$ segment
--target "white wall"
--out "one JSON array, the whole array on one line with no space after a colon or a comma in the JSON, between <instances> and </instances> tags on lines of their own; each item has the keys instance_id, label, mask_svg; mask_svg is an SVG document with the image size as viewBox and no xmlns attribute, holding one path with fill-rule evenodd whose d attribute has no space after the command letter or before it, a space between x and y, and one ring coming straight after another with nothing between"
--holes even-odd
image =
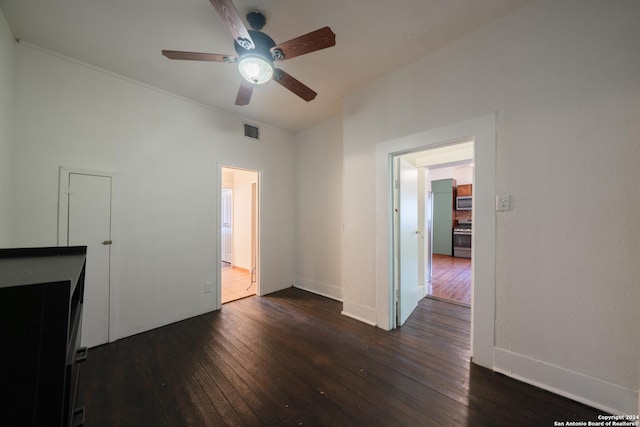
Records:
<instances>
[{"instance_id":1,"label":"white wall","mask_svg":"<svg viewBox=\"0 0 640 427\"><path fill-rule=\"evenodd\" d=\"M296 179L296 261L295 286L338 300L342 300L342 124L341 117L335 117L297 134L295 147Z\"/></svg>"},{"instance_id":2,"label":"white wall","mask_svg":"<svg viewBox=\"0 0 640 427\"><path fill-rule=\"evenodd\" d=\"M12 217L11 199L12 177L13 116L13 87L14 65L14 39L6 21L3 11L0 8L0 248L12 246L12 229L11 225Z\"/></svg>"},{"instance_id":3,"label":"white wall","mask_svg":"<svg viewBox=\"0 0 640 427\"><path fill-rule=\"evenodd\" d=\"M156 90L24 45L18 45L16 52L14 179L14 245L19 246L41 246L57 244L57 178L59 165L116 172L112 258L113 268L111 279L117 293L117 337L123 337L217 308L216 293L203 294L204 281L217 282L218 270L220 164L262 171L262 260L261 293L268 293L293 285L293 246L294 196L293 135L263 126L259 143L242 136L242 120Z\"/></svg>"},{"instance_id":4,"label":"white wall","mask_svg":"<svg viewBox=\"0 0 640 427\"><path fill-rule=\"evenodd\" d=\"M345 306L366 313L376 313L375 264L388 261L375 258L375 193L366 190L375 182L375 152L379 143L497 111L497 193L512 195L512 211L497 215L495 346L495 369L611 411L638 413L640 335L635 332L640 321L640 300L637 214L640 210L640 170L637 165L640 158L640 56L636 41L640 39L640 3L631 1L541 0L379 81L344 100L344 209L343 279Z\"/></svg>"}]
</instances>

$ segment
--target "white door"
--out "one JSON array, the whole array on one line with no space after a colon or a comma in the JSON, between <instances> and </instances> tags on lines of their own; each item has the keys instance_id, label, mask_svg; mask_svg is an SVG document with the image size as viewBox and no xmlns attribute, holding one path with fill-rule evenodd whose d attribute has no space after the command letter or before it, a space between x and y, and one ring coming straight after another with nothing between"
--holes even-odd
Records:
<instances>
[{"instance_id":1,"label":"white door","mask_svg":"<svg viewBox=\"0 0 640 427\"><path fill-rule=\"evenodd\" d=\"M109 342L110 259L111 237L111 205L112 177L77 173L69 173L68 221L67 240L70 246L87 245L87 255L81 341L81 345L91 347Z\"/></svg>"},{"instance_id":2,"label":"white door","mask_svg":"<svg viewBox=\"0 0 640 427\"><path fill-rule=\"evenodd\" d=\"M233 215L232 206L232 189L222 189L221 214L221 246L222 260L223 262L232 263L232 213Z\"/></svg>"},{"instance_id":3,"label":"white door","mask_svg":"<svg viewBox=\"0 0 640 427\"><path fill-rule=\"evenodd\" d=\"M418 229L418 170L405 159L397 158L398 182L398 195L397 199L398 222L397 228L398 236L397 240L398 248L398 294L399 299L396 316L397 326L401 326L416 308L420 297L418 279L418 249L421 233Z\"/></svg>"}]
</instances>

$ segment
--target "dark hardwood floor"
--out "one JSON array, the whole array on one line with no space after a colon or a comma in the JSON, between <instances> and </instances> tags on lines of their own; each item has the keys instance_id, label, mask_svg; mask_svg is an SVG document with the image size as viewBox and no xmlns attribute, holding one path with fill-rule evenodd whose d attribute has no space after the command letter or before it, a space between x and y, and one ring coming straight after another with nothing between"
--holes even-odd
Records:
<instances>
[{"instance_id":1,"label":"dark hardwood floor","mask_svg":"<svg viewBox=\"0 0 640 427\"><path fill-rule=\"evenodd\" d=\"M428 293L429 296L470 306L471 302L471 259L459 258L437 254L433 254L432 261L432 279Z\"/></svg>"},{"instance_id":2,"label":"dark hardwood floor","mask_svg":"<svg viewBox=\"0 0 640 427\"><path fill-rule=\"evenodd\" d=\"M397 426L552 426L555 420L596 420L596 410L476 366L469 363L470 308L425 298L403 327L389 333L340 315L341 303L292 288L265 297L246 298L225 305L222 310L193 318L90 350L80 376L80 403L86 406L86 426Z\"/></svg>"}]
</instances>

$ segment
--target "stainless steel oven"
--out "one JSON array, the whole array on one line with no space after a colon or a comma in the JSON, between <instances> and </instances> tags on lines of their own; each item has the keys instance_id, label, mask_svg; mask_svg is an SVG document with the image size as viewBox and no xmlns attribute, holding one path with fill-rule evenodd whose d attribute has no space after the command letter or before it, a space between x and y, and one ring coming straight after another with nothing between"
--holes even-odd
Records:
<instances>
[{"instance_id":1,"label":"stainless steel oven","mask_svg":"<svg viewBox=\"0 0 640 427\"><path fill-rule=\"evenodd\" d=\"M467 258L471 258L472 232L472 225L470 220L461 220L459 224L454 228L453 233L453 245L454 257Z\"/></svg>"}]
</instances>

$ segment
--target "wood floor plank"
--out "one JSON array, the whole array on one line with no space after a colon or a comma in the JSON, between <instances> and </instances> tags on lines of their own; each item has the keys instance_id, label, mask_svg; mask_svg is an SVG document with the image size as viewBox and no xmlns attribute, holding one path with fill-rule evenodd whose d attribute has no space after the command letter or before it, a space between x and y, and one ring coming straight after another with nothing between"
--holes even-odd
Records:
<instances>
[{"instance_id":1,"label":"wood floor plank","mask_svg":"<svg viewBox=\"0 0 640 427\"><path fill-rule=\"evenodd\" d=\"M196 357L218 385L228 401L242 419L246 425L277 425L276 419L266 410L268 406L233 369L231 365L237 365L237 362L226 357L220 357L208 344L208 338L198 333L196 327L183 322L179 324L182 328L180 336L185 338L184 347Z\"/></svg>"},{"instance_id":2,"label":"wood floor plank","mask_svg":"<svg viewBox=\"0 0 640 427\"><path fill-rule=\"evenodd\" d=\"M596 420L599 411L470 364L470 308L425 298L402 328L386 332L341 315L342 303L292 288L268 296L246 298L224 305L222 310L199 316L90 350L80 378L80 402L87 407L86 426L297 426L301 425L322 426L546 426L557 420Z\"/></svg>"},{"instance_id":3,"label":"wood floor plank","mask_svg":"<svg viewBox=\"0 0 640 427\"><path fill-rule=\"evenodd\" d=\"M299 407L307 407L306 415L313 418L299 420L299 422L307 423L313 420L330 422L324 418L341 411L340 407L329 401L322 394L306 376L300 375L305 372L303 366L304 360L298 358L286 351L282 351L282 337L279 337L276 328L256 321L256 313L251 314L245 312L245 320L254 323L246 328L241 328L240 342L253 344L249 345L240 345L236 342L237 348L240 352L235 355L236 359L245 363L249 362L248 356L250 352L269 368L269 372L254 372L254 374L263 377L263 381L272 384L272 392L281 397L282 403L286 408ZM222 325L224 335L228 335L232 331L226 328L235 328L237 319L233 320ZM270 336L271 340L261 340L260 335L264 336L266 333ZM336 425L348 425L338 421ZM336 424L336 420L331 420L332 424ZM292 371L291 366L296 366Z\"/></svg>"},{"instance_id":4,"label":"wood floor plank","mask_svg":"<svg viewBox=\"0 0 640 427\"><path fill-rule=\"evenodd\" d=\"M221 277L221 300L222 304L246 297L251 296L256 294L256 283L252 281L252 275L248 270L230 266L230 265L223 262L222 264Z\"/></svg>"},{"instance_id":5,"label":"wood floor plank","mask_svg":"<svg viewBox=\"0 0 640 427\"><path fill-rule=\"evenodd\" d=\"M226 353L222 353L208 342L205 345L207 355L207 359L213 361L220 372L229 382L251 410L260 419L259 423L255 421L247 421L247 425L278 425L282 423L268 410L269 406L268 402L252 389L252 381L255 379L243 369L235 359ZM194 328L184 328L184 334L191 334ZM231 405L237 408L237 401L234 399L229 399ZM243 416L243 419L252 418L251 414Z\"/></svg>"},{"instance_id":6,"label":"wood floor plank","mask_svg":"<svg viewBox=\"0 0 640 427\"><path fill-rule=\"evenodd\" d=\"M94 414L99 414L99 418L107 425L116 427L125 425L124 412L125 414L123 399L117 398L123 394L123 382L121 376L121 367L118 363L117 347L113 345L96 347L90 351L91 355L90 363L84 363L80 365L80 372L79 395L105 396L101 399L92 399L90 411ZM81 407L86 404L81 397L79 401Z\"/></svg>"},{"instance_id":7,"label":"wood floor plank","mask_svg":"<svg viewBox=\"0 0 640 427\"><path fill-rule=\"evenodd\" d=\"M181 365L180 361L176 358L172 346L165 340L168 338L165 330L159 329L142 336L145 340L147 348L146 355L146 361L149 368L149 372L154 381L155 387L155 391L162 409L163 417L167 425L176 426L180 426L193 425L194 420L188 418L188 414L183 414L178 408L187 403L189 399L181 399L183 388L181 378L181 374L176 372L173 368L176 364Z\"/></svg>"},{"instance_id":8,"label":"wood floor plank","mask_svg":"<svg viewBox=\"0 0 640 427\"><path fill-rule=\"evenodd\" d=\"M192 357L190 353L185 350L184 341L181 340L182 335L171 333L165 328L159 328L145 335L158 334L150 337L148 344L157 359L157 364L150 363L151 371L154 376L160 395L168 395L170 399L164 398L161 402L167 425L181 425L180 422L186 426L204 425L208 422L217 421L221 422L222 416L208 404L210 397L208 392L197 379L197 375L200 368L199 360ZM193 406L198 409L193 411L182 411L181 408ZM173 421L169 419L168 414L174 415Z\"/></svg>"},{"instance_id":9,"label":"wood floor plank","mask_svg":"<svg viewBox=\"0 0 640 427\"><path fill-rule=\"evenodd\" d=\"M432 261L432 280L429 287L429 295L435 297L469 306L471 302L471 259L459 258L443 255L433 254Z\"/></svg>"},{"instance_id":10,"label":"wood floor plank","mask_svg":"<svg viewBox=\"0 0 640 427\"><path fill-rule=\"evenodd\" d=\"M154 381L149 372L147 364L147 355L145 350L146 336L141 336L138 340L126 340L118 344L118 356L123 386L122 393L126 424L131 425L142 425L146 423L158 426L166 426L154 385ZM86 366L90 366L88 360Z\"/></svg>"},{"instance_id":11,"label":"wood floor plank","mask_svg":"<svg viewBox=\"0 0 640 427\"><path fill-rule=\"evenodd\" d=\"M278 362L289 366L293 363L298 365L296 370L305 382L312 382L324 397L344 406L349 406L351 414L355 415L361 420L369 417L368 421L370 425L392 425L418 422L420 414L413 414L419 417L410 417L407 413L414 412L413 408L407 407L402 411L396 411L395 416L401 419L391 417L387 412L374 413L370 410L364 414L360 408L364 405L369 408L375 408L375 403L378 398L385 398L392 405L402 407L403 403L392 397L386 392L384 396L376 396L372 388L368 387L358 373L363 373L364 369L355 370L350 364L351 357L344 357L339 348L335 350L329 355L317 356L317 348L327 348L326 338L319 334L310 335L298 332L296 327L291 328L284 325L274 325L280 330L276 337L275 345L282 350L278 354ZM335 380L326 381L335 374L335 370L342 370L337 376L340 380L338 386L334 386ZM285 358L288 353L299 359L298 361ZM313 363L305 361L309 355L313 355ZM355 405L351 403L356 395L358 401ZM352 420L348 425L354 425ZM335 419L332 424L336 423Z\"/></svg>"}]
</instances>

